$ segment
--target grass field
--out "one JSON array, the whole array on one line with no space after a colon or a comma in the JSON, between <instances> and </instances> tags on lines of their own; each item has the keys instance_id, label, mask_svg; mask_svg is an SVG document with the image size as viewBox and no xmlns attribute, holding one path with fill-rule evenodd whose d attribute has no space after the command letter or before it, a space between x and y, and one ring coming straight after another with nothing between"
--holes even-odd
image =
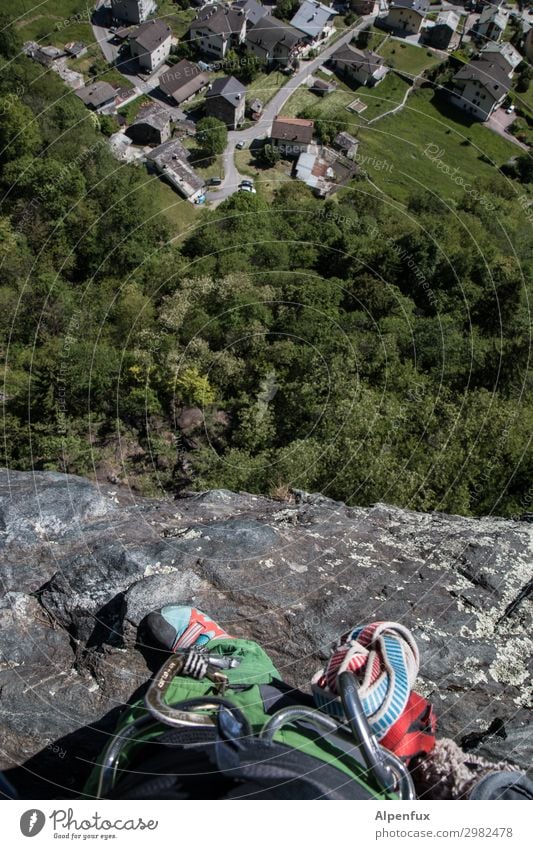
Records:
<instances>
[{"instance_id":1,"label":"grass field","mask_svg":"<svg viewBox=\"0 0 533 849\"><path fill-rule=\"evenodd\" d=\"M260 99L264 106L288 80L290 78L276 70L269 73L261 73L252 83L247 86L246 100L249 102L256 98Z\"/></svg>"},{"instance_id":2,"label":"grass field","mask_svg":"<svg viewBox=\"0 0 533 849\"><path fill-rule=\"evenodd\" d=\"M443 199L454 199L465 193L460 181L471 185L479 178L490 178L497 175L496 168L518 153L518 148L479 123L468 124L463 114L444 103L437 107L432 90L422 89L408 99L406 106L399 112L376 123L372 128L361 128L358 134L360 139L359 155L361 163L378 187L396 200L405 201L409 195L421 190L431 190ZM424 152L436 155L438 150L443 152L439 159L452 171L457 167L456 180L443 172Z\"/></svg>"},{"instance_id":3,"label":"grass field","mask_svg":"<svg viewBox=\"0 0 533 849\"><path fill-rule=\"evenodd\" d=\"M282 160L272 167L266 168L256 161L250 148L245 150L235 152L235 163L240 173L245 174L253 178L255 187L258 192L269 201L272 198L274 193L279 187L281 183L291 180L290 174L292 169L292 163Z\"/></svg>"},{"instance_id":4,"label":"grass field","mask_svg":"<svg viewBox=\"0 0 533 849\"><path fill-rule=\"evenodd\" d=\"M170 225L171 237L180 240L191 234L197 224L201 222L202 217L205 207L193 204L180 197L171 187L158 177L146 174L145 178L146 182L144 190L153 201L154 205L160 212L161 218Z\"/></svg>"},{"instance_id":5,"label":"grass field","mask_svg":"<svg viewBox=\"0 0 533 849\"><path fill-rule=\"evenodd\" d=\"M92 29L90 25L90 17L94 4L88 0L46 0L38 3L33 0L2 0L1 9L15 19L15 24L23 40L34 40L45 45L50 44L61 46L70 41L80 40L90 44L93 40Z\"/></svg>"},{"instance_id":6,"label":"grass field","mask_svg":"<svg viewBox=\"0 0 533 849\"><path fill-rule=\"evenodd\" d=\"M171 29L174 35L181 39L189 29L190 22L194 19L196 12L193 8L184 10L180 9L173 0L158 0L158 4L157 17L164 20Z\"/></svg>"},{"instance_id":7,"label":"grass field","mask_svg":"<svg viewBox=\"0 0 533 849\"><path fill-rule=\"evenodd\" d=\"M379 53L384 59L386 64L393 69L403 72L412 76L416 76L420 74L425 70L439 63L443 60L426 48L416 46L394 38L389 38L379 47Z\"/></svg>"},{"instance_id":8,"label":"grass field","mask_svg":"<svg viewBox=\"0 0 533 849\"><path fill-rule=\"evenodd\" d=\"M369 121L390 110L400 103L409 87L408 83L394 72L389 72L381 84L373 88L360 87L356 92L358 99L366 103L367 107L363 113L359 116L355 116L363 127Z\"/></svg>"},{"instance_id":9,"label":"grass field","mask_svg":"<svg viewBox=\"0 0 533 849\"><path fill-rule=\"evenodd\" d=\"M362 86L352 89L342 83L338 90L324 97L318 97L303 86L295 92L283 108L283 114L294 117L305 109L312 108L315 116L328 120L342 122L347 122L352 129L357 127L366 125L368 121L393 108L400 103L408 87L408 83L391 71L383 82L373 89ZM357 115L347 110L347 106L356 98L365 102L368 106L361 115Z\"/></svg>"}]
</instances>

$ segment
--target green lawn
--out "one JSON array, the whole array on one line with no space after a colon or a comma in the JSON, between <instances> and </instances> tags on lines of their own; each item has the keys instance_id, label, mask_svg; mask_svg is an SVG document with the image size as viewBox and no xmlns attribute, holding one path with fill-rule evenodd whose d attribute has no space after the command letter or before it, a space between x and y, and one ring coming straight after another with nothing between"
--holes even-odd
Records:
<instances>
[{"instance_id":1,"label":"green lawn","mask_svg":"<svg viewBox=\"0 0 533 849\"><path fill-rule=\"evenodd\" d=\"M400 103L409 87L408 83L394 72L389 72L381 84L373 88L360 87L356 91L355 96L360 100L366 103L367 107L363 113L359 116L354 116L363 126L369 121L390 110Z\"/></svg>"},{"instance_id":2,"label":"green lawn","mask_svg":"<svg viewBox=\"0 0 533 849\"><path fill-rule=\"evenodd\" d=\"M157 17L163 19L171 29L174 35L181 39L189 29L190 22L194 19L197 10L191 9L181 10L173 0L158 0L158 4Z\"/></svg>"},{"instance_id":3,"label":"green lawn","mask_svg":"<svg viewBox=\"0 0 533 849\"><path fill-rule=\"evenodd\" d=\"M271 201L275 191L279 188L281 183L291 180L290 174L292 169L292 162L282 160L272 167L268 168L264 167L256 161L250 149L243 149L245 150L235 152L235 163L240 173L245 174L253 178L255 187L259 194Z\"/></svg>"},{"instance_id":4,"label":"green lawn","mask_svg":"<svg viewBox=\"0 0 533 849\"><path fill-rule=\"evenodd\" d=\"M533 117L533 86L530 82L527 92L518 92L514 89L511 93L512 100L518 107L529 112L530 116Z\"/></svg>"},{"instance_id":5,"label":"green lawn","mask_svg":"<svg viewBox=\"0 0 533 849\"><path fill-rule=\"evenodd\" d=\"M88 44L94 41L88 11L91 12L94 4L85 0L46 0L39 2L32 0L2 0L2 10L16 19L16 25L23 40L36 40L44 45L51 44L61 47L70 41L77 40L83 41Z\"/></svg>"},{"instance_id":6,"label":"green lawn","mask_svg":"<svg viewBox=\"0 0 533 849\"><path fill-rule=\"evenodd\" d=\"M196 139L185 136L182 140L184 147L191 151L190 163L202 178L203 177L206 181L212 177L222 177L224 176L221 156L217 156L212 159L208 158L206 159L202 152L198 149Z\"/></svg>"},{"instance_id":7,"label":"green lawn","mask_svg":"<svg viewBox=\"0 0 533 849\"><path fill-rule=\"evenodd\" d=\"M396 200L405 201L409 195L421 190L435 191L440 198L447 200L457 198L465 192L463 186L443 171L425 154L426 150L435 155L437 150L444 151L440 160L452 171L457 168L456 176L471 185L478 178L490 178L496 176L496 168L518 153L518 148L479 123L468 123L461 112L444 103L437 108L432 89L423 89L411 96L402 110L368 128L361 128L358 134L361 142L359 149L360 162L380 189ZM480 157L487 157L491 162L485 161Z\"/></svg>"},{"instance_id":8,"label":"green lawn","mask_svg":"<svg viewBox=\"0 0 533 849\"><path fill-rule=\"evenodd\" d=\"M424 47L419 47L394 38L388 38L382 45L379 50L379 54L385 59L386 64L394 69L413 76L417 76L427 69L442 62L442 58L436 55L428 49Z\"/></svg>"},{"instance_id":9,"label":"green lawn","mask_svg":"<svg viewBox=\"0 0 533 849\"><path fill-rule=\"evenodd\" d=\"M273 72L259 74L255 80L247 86L247 92L246 97L248 103L255 98L259 98L265 105L290 78L278 71L271 71Z\"/></svg>"},{"instance_id":10,"label":"green lawn","mask_svg":"<svg viewBox=\"0 0 533 849\"><path fill-rule=\"evenodd\" d=\"M352 127L365 126L370 120L391 109L400 102L409 86L406 82L391 71L382 83L372 89L362 86L352 89L345 85L341 85L338 90L324 97L318 97L303 86L298 89L287 102L283 108L283 114L293 117L297 116L305 109L312 108L315 116L329 120L347 122ZM357 115L347 110L347 106L355 99L359 99L367 103L367 108L361 115Z\"/></svg>"},{"instance_id":11,"label":"green lawn","mask_svg":"<svg viewBox=\"0 0 533 849\"><path fill-rule=\"evenodd\" d=\"M195 227L201 220L205 207L193 204L183 198L159 177L145 174L146 184L144 190L153 201L154 207L160 210L160 215L170 226L172 238L183 239L190 235Z\"/></svg>"}]
</instances>

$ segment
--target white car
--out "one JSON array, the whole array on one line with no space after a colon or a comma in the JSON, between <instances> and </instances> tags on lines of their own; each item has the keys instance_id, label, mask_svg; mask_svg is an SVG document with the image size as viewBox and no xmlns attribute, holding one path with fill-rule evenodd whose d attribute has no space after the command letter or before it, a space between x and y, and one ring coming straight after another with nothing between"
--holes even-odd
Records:
<instances>
[{"instance_id":1,"label":"white car","mask_svg":"<svg viewBox=\"0 0 533 849\"><path fill-rule=\"evenodd\" d=\"M514 105L510 105L505 111L506 111L506 114L510 115L514 113L515 109L515 107Z\"/></svg>"},{"instance_id":2,"label":"white car","mask_svg":"<svg viewBox=\"0 0 533 849\"><path fill-rule=\"evenodd\" d=\"M252 193L256 194L256 189L252 186L244 185L240 185L239 187L239 191Z\"/></svg>"}]
</instances>

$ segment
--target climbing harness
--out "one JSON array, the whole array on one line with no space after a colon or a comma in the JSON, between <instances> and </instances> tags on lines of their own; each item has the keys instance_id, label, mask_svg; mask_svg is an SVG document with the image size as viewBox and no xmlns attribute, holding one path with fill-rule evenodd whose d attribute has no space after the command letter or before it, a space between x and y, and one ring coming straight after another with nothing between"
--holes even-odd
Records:
<instances>
[{"instance_id":1,"label":"climbing harness","mask_svg":"<svg viewBox=\"0 0 533 849\"><path fill-rule=\"evenodd\" d=\"M312 694L317 706L340 721L350 721L346 709L346 696L342 694L341 680L346 672L352 673L356 681L363 714L367 719L372 733L382 746L407 762L417 755L431 751L435 742L435 719L432 707L423 697L412 691L419 669L419 653L411 632L402 625L392 622L377 622L354 629L342 638L334 649L328 663L312 678Z\"/></svg>"}]
</instances>

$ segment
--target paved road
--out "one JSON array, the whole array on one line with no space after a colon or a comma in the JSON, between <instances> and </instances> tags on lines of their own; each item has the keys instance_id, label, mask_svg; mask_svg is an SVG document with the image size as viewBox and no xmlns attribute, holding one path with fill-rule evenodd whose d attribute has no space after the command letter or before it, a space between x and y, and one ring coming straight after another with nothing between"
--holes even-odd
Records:
<instances>
[{"instance_id":1,"label":"paved road","mask_svg":"<svg viewBox=\"0 0 533 849\"><path fill-rule=\"evenodd\" d=\"M234 158L236 143L244 141L247 148L255 139L263 139L269 137L274 119L280 112L283 106L300 85L305 84L309 77L341 46L350 42L355 34L374 20L375 15L363 16L356 26L348 30L338 39L324 48L316 59L307 61L302 59L300 70L291 76L267 104L260 119L252 127L239 131L229 131L228 136L228 144L222 158L224 170L224 180L218 191L208 192L205 197L216 205L234 193L244 176L239 173L236 167Z\"/></svg>"}]
</instances>

